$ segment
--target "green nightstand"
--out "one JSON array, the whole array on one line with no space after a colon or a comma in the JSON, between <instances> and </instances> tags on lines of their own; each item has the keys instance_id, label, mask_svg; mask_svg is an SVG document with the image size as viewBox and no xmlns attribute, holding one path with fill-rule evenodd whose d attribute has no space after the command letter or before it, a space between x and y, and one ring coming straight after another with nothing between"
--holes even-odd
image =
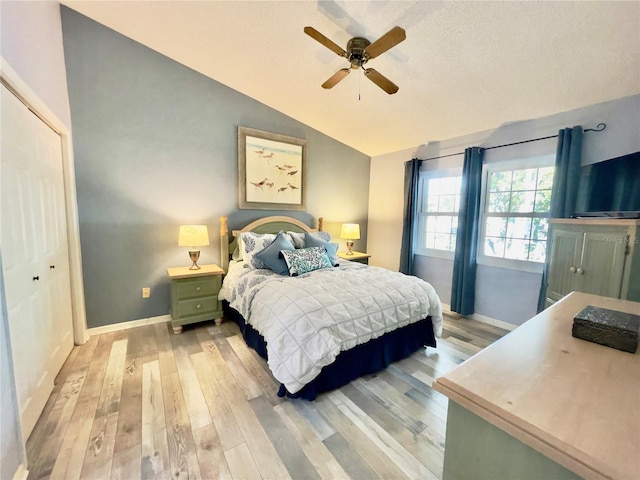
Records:
<instances>
[{"instance_id":1,"label":"green nightstand","mask_svg":"<svg viewBox=\"0 0 640 480\"><path fill-rule=\"evenodd\" d=\"M342 259L356 262L366 264L368 264L371 255L361 252L353 251L351 255L347 255L347 252L338 252L338 256Z\"/></svg>"},{"instance_id":2,"label":"green nightstand","mask_svg":"<svg viewBox=\"0 0 640 480\"><path fill-rule=\"evenodd\" d=\"M183 325L214 319L217 326L222 323L223 310L218 294L221 287L224 272L218 265L202 265L199 270L191 270L187 267L176 267L166 269L171 281L171 306L172 326L175 334L181 334Z\"/></svg>"}]
</instances>

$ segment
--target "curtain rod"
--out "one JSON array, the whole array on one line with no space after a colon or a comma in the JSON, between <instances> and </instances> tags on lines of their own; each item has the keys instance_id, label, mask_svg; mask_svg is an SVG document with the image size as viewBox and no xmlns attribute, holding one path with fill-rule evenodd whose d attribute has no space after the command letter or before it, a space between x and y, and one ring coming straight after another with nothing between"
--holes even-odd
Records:
<instances>
[{"instance_id":1,"label":"curtain rod","mask_svg":"<svg viewBox=\"0 0 640 480\"><path fill-rule=\"evenodd\" d=\"M557 138L559 134L547 136L506 144L487 147L485 147L482 149L487 150L522 144L537 141L553 138ZM455 153L423 159L422 161L428 161L443 158L459 155L463 155L465 151L461 152ZM585 129L583 132L590 132L588 131L600 132L606 129L607 125L604 123L600 123L594 128Z\"/></svg>"}]
</instances>

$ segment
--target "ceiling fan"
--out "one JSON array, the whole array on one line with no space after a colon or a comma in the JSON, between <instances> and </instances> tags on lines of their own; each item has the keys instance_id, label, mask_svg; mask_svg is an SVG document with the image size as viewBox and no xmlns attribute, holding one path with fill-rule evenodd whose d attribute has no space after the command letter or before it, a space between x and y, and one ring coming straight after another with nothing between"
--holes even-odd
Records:
<instances>
[{"instance_id":1,"label":"ceiling fan","mask_svg":"<svg viewBox=\"0 0 640 480\"><path fill-rule=\"evenodd\" d=\"M398 86L374 69L363 67L368 61L380 55L406 39L405 29L396 26L372 43L364 37L354 37L348 41L346 51L342 48L312 27L306 26L303 31L308 35L340 56L347 58L351 65L347 68L340 69L321 85L324 89L330 89L348 75L352 69L362 68L366 77L389 94L395 94L398 90Z\"/></svg>"}]
</instances>

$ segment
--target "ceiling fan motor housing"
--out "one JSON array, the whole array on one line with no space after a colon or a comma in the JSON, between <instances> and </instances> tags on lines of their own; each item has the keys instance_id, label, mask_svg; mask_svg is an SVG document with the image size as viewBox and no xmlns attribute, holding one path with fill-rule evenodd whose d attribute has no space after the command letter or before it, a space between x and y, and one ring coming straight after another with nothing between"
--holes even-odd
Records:
<instances>
[{"instance_id":1,"label":"ceiling fan motor housing","mask_svg":"<svg viewBox=\"0 0 640 480\"><path fill-rule=\"evenodd\" d=\"M372 43L365 38L361 37L354 37L348 41L347 48L348 58L351 64L351 69L358 69L368 61L369 57L364 50Z\"/></svg>"}]
</instances>

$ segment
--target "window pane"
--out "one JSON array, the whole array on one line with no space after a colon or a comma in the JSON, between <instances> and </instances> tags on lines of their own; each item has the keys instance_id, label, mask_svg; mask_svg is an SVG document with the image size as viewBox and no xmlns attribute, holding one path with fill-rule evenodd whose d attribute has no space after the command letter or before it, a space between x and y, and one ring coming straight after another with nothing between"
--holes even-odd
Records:
<instances>
[{"instance_id":1,"label":"window pane","mask_svg":"<svg viewBox=\"0 0 640 480\"><path fill-rule=\"evenodd\" d=\"M544 190L536 192L535 201L535 213L545 213L550 210L551 190Z\"/></svg>"},{"instance_id":2,"label":"window pane","mask_svg":"<svg viewBox=\"0 0 640 480\"><path fill-rule=\"evenodd\" d=\"M489 188L491 192L503 191L507 191L511 190L512 171L506 171L504 172L494 172L490 173L489 184Z\"/></svg>"},{"instance_id":3,"label":"window pane","mask_svg":"<svg viewBox=\"0 0 640 480\"><path fill-rule=\"evenodd\" d=\"M505 253L505 258L518 260L522 260L526 261L528 257L529 240L509 239L507 241Z\"/></svg>"},{"instance_id":4,"label":"window pane","mask_svg":"<svg viewBox=\"0 0 640 480\"><path fill-rule=\"evenodd\" d=\"M548 220L545 218L533 218L532 221L532 227L531 238L534 240L547 240L548 224Z\"/></svg>"},{"instance_id":5,"label":"window pane","mask_svg":"<svg viewBox=\"0 0 640 480\"><path fill-rule=\"evenodd\" d=\"M436 216L436 231L439 233L443 233L450 234L452 225L452 216Z\"/></svg>"},{"instance_id":6,"label":"window pane","mask_svg":"<svg viewBox=\"0 0 640 480\"><path fill-rule=\"evenodd\" d=\"M506 225L507 219L499 217L488 217L486 225L486 236L493 237L506 237Z\"/></svg>"},{"instance_id":7,"label":"window pane","mask_svg":"<svg viewBox=\"0 0 640 480\"><path fill-rule=\"evenodd\" d=\"M425 231L428 232L434 232L436 227L435 228L435 223L436 217L431 216L427 216L426 218L425 227Z\"/></svg>"},{"instance_id":8,"label":"window pane","mask_svg":"<svg viewBox=\"0 0 640 480\"><path fill-rule=\"evenodd\" d=\"M442 250L452 250L450 241L451 237L449 234L436 234L435 239L435 244L434 248Z\"/></svg>"},{"instance_id":9,"label":"window pane","mask_svg":"<svg viewBox=\"0 0 640 480\"><path fill-rule=\"evenodd\" d=\"M545 189L551 190L552 188L554 172L555 168L553 167L546 167L538 169L539 170L538 175L537 188L538 190Z\"/></svg>"},{"instance_id":10,"label":"window pane","mask_svg":"<svg viewBox=\"0 0 640 480\"><path fill-rule=\"evenodd\" d=\"M427 232L425 235L425 244L426 248L435 248L435 233L433 232Z\"/></svg>"},{"instance_id":11,"label":"window pane","mask_svg":"<svg viewBox=\"0 0 640 480\"><path fill-rule=\"evenodd\" d=\"M431 178L428 182L428 197L437 196L441 193L440 192L441 178Z\"/></svg>"},{"instance_id":12,"label":"window pane","mask_svg":"<svg viewBox=\"0 0 640 480\"><path fill-rule=\"evenodd\" d=\"M488 256L499 257L503 257L504 255L505 240L501 238L490 237L485 238L485 243L484 254Z\"/></svg>"},{"instance_id":13,"label":"window pane","mask_svg":"<svg viewBox=\"0 0 640 480\"><path fill-rule=\"evenodd\" d=\"M427 175L423 181L425 196L422 200L422 205L424 218L422 219L424 232L421 248L428 248L451 251L455 250L455 236L457 228L457 212L459 208L461 176L431 177Z\"/></svg>"},{"instance_id":14,"label":"window pane","mask_svg":"<svg viewBox=\"0 0 640 480\"><path fill-rule=\"evenodd\" d=\"M509 205L510 195L507 191L507 193L490 193L488 205L487 210L489 212L509 212Z\"/></svg>"},{"instance_id":15,"label":"window pane","mask_svg":"<svg viewBox=\"0 0 640 480\"><path fill-rule=\"evenodd\" d=\"M516 239L528 239L530 235L531 225L531 218L523 217L509 217L507 224L507 238Z\"/></svg>"},{"instance_id":16,"label":"window pane","mask_svg":"<svg viewBox=\"0 0 640 480\"><path fill-rule=\"evenodd\" d=\"M512 194L511 199L510 212L532 212L534 208L534 201L536 197L536 191L521 191L515 192L515 190Z\"/></svg>"},{"instance_id":17,"label":"window pane","mask_svg":"<svg viewBox=\"0 0 640 480\"><path fill-rule=\"evenodd\" d=\"M531 244L529 256L529 261L539 262L544 263L546 256L546 241L532 241Z\"/></svg>"},{"instance_id":18,"label":"window pane","mask_svg":"<svg viewBox=\"0 0 640 480\"><path fill-rule=\"evenodd\" d=\"M484 228L485 238L483 239L485 255L525 261L543 262L546 252L546 243L549 225L547 219L540 216L549 212L554 171L554 167L538 167L498 172L489 172L485 202ZM505 213L514 215L509 217L502 217Z\"/></svg>"},{"instance_id":19,"label":"window pane","mask_svg":"<svg viewBox=\"0 0 640 480\"><path fill-rule=\"evenodd\" d=\"M429 196L427 200L427 212L438 212L439 197L437 196Z\"/></svg>"},{"instance_id":20,"label":"window pane","mask_svg":"<svg viewBox=\"0 0 640 480\"><path fill-rule=\"evenodd\" d=\"M538 168L531 168L533 169L518 170L514 171L513 173L512 190L536 190L537 174Z\"/></svg>"},{"instance_id":21,"label":"window pane","mask_svg":"<svg viewBox=\"0 0 640 480\"><path fill-rule=\"evenodd\" d=\"M439 210L441 212L452 212L456 211L455 208L455 195L444 195L440 197Z\"/></svg>"},{"instance_id":22,"label":"window pane","mask_svg":"<svg viewBox=\"0 0 640 480\"><path fill-rule=\"evenodd\" d=\"M445 195L454 195L460 193L459 188L456 188L457 184L457 177L445 177L441 179L441 187L440 194Z\"/></svg>"}]
</instances>

